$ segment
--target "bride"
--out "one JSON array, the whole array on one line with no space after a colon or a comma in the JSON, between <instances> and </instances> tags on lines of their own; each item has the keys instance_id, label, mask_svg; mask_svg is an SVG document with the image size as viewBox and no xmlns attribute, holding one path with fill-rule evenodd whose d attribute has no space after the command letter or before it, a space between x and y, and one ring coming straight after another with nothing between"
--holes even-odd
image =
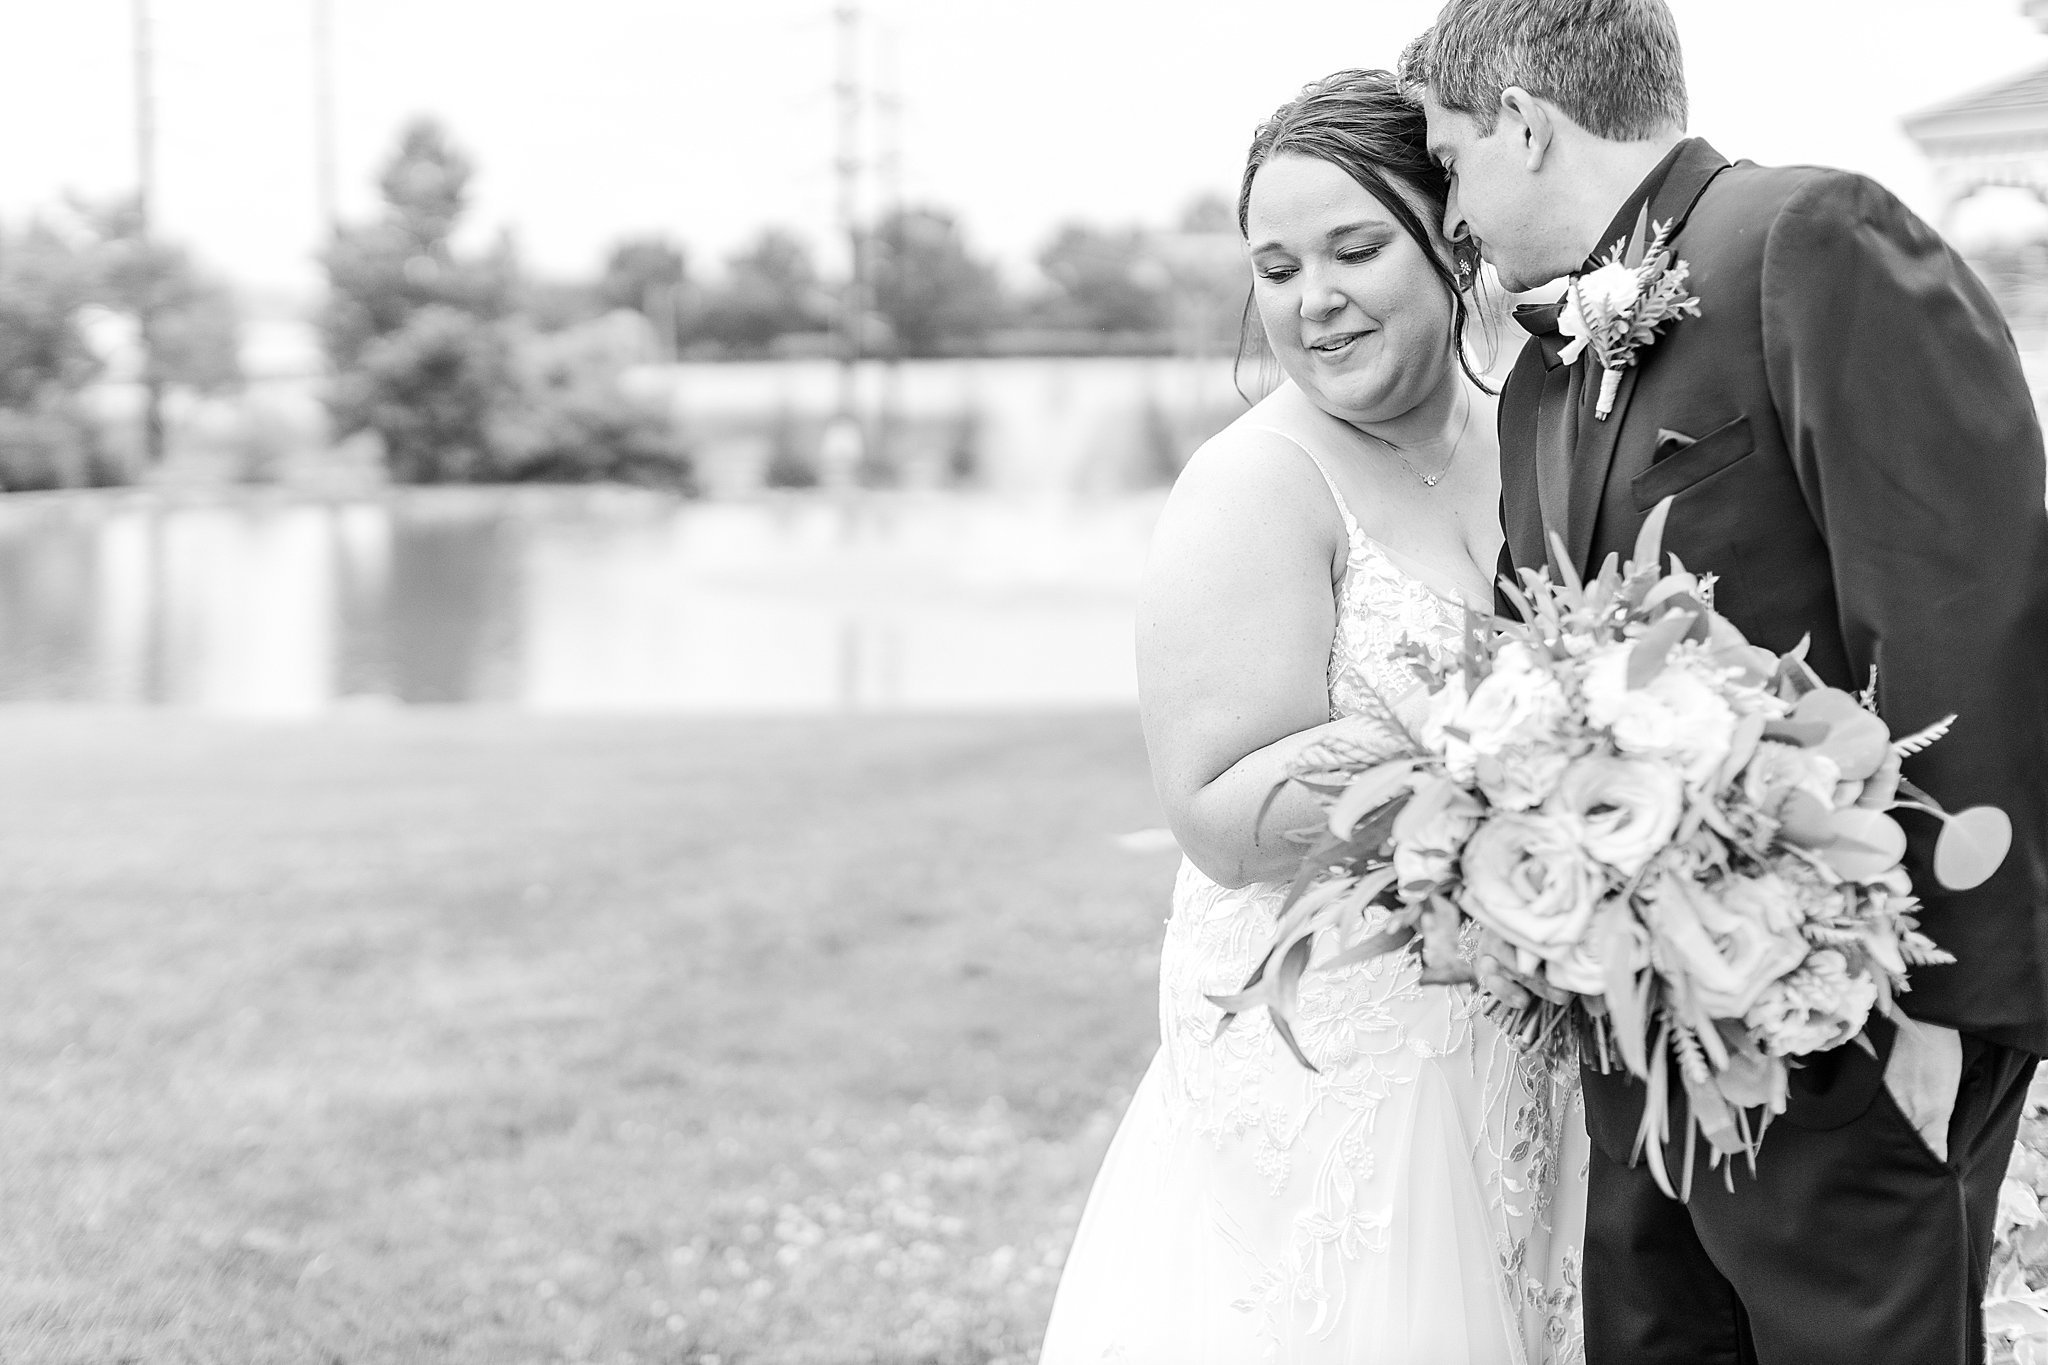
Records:
<instances>
[{"instance_id":1,"label":"bride","mask_svg":"<svg viewBox=\"0 0 2048 1365\"><path fill-rule=\"evenodd\" d=\"M1076 1235L1048 1326L1040 1365L1341 1362L1345 1365L1528 1365L1579 1360L1578 1250L1583 1222L1584 1127L1569 1085L1516 1052L1465 987L1422 986L1414 963L1399 955L1303 978L1298 1037L1317 1070L1300 1068L1257 1010L1215 1037L1220 1013L1205 996L1237 991L1267 939L1300 850L1278 833L1318 822L1312 797L1291 787L1261 823L1256 813L1293 758L1340 720L1383 702L1413 718L1422 698L1400 646L1456 650L1466 605L1488 609L1500 535L1494 405L1465 362L1461 335L1476 261L1440 236L1448 184L1425 150L1423 117L1383 71L1345 71L1310 86L1257 130L1238 197L1259 320L1287 381L1194 455L1158 525L1139 616L1140 702L1157 788L1185 857L1175 888L1160 977L1161 1046L1106 1157Z\"/></svg>"}]
</instances>

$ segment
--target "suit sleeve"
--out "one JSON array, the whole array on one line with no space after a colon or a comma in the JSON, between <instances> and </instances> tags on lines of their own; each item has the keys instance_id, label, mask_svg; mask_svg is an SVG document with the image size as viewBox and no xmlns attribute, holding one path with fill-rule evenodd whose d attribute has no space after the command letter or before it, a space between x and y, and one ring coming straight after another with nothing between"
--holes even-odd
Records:
<instances>
[{"instance_id":1,"label":"suit sleeve","mask_svg":"<svg viewBox=\"0 0 2048 1365\"><path fill-rule=\"evenodd\" d=\"M2012 338L1987 290L1942 239L1882 188L1862 177L1833 172L1818 174L1789 198L1769 228L1762 274L1765 363L1773 400L1804 497L1828 544L1845 648L1859 686L1876 665L1880 711L1899 735L1955 712L1960 717L1951 736L1908 764L1908 774L1952 811L1985 801L2006 808L2018 831L2013 857L1981 894L2020 899L2043 885L2044 765L2048 765L2048 534L2041 432ZM1959 907L1977 896L1944 897L1922 880L1923 895ZM1919 829L1916 854L1931 829Z\"/></svg>"}]
</instances>

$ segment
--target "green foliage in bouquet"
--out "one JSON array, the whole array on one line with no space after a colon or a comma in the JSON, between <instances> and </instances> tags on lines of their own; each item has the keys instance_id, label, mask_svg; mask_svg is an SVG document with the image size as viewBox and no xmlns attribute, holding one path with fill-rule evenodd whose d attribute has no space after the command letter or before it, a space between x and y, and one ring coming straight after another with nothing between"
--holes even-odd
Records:
<instances>
[{"instance_id":1,"label":"green foliage in bouquet","mask_svg":"<svg viewBox=\"0 0 2048 1365\"><path fill-rule=\"evenodd\" d=\"M1412 646L1417 675L1430 691L1421 721L1404 721L1389 701L1337 727L1289 777L1316 792L1327 808L1281 909L1273 941L1241 992L1214 998L1226 1029L1238 1013L1264 1005L1281 1040L1308 1066L1293 1030L1293 1010L1318 934L1336 941L1314 970L1333 971L1391 952L1414 954L1425 983L1470 983L1480 935L1538 998L1526 1007L1495 1000L1490 1010L1523 1043L1563 1058L1583 1046L1602 1069L1623 1065L1647 1091L1638 1143L1661 1186L1677 1195L1664 1162L1673 1092L1686 1100L1684 1190L1699 1136L1722 1157L1755 1154L1765 1123L1786 1104L1788 1069L1799 1057L1858 1041L1871 1011L1889 1012L1911 966L1953 960L1919 932L1897 809L1920 811L1943 822L1932 869L1942 885L1963 890L1991 876L2010 845L2010 821L1989 806L1952 814L1901 775L1904 759L1941 738L1954 716L1897 740L1864 697L1823 685L1797 649L1782 657L1751 644L1713 608L1713 577L1661 566L1668 498L1646 521L1632 559L1581 581L1558 546L1561 582L1538 570L1503 588L1522 619L1469 617L1456 651Z\"/></svg>"}]
</instances>

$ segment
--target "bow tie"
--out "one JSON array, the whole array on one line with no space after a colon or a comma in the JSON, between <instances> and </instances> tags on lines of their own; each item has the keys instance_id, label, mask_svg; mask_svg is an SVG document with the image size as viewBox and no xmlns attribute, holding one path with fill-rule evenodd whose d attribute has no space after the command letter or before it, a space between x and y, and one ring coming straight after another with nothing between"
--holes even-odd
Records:
<instances>
[{"instance_id":1,"label":"bow tie","mask_svg":"<svg viewBox=\"0 0 2048 1365\"><path fill-rule=\"evenodd\" d=\"M1546 370L1553 370L1561 364L1561 353L1572 341L1561 333L1558 322L1565 300L1561 298L1552 303L1517 305L1513 311L1514 320L1533 336L1541 346Z\"/></svg>"}]
</instances>

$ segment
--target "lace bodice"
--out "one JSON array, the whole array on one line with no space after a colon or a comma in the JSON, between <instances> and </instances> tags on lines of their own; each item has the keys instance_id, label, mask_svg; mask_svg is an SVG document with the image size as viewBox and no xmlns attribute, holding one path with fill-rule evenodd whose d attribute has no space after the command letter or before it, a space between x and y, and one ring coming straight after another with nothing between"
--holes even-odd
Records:
<instances>
[{"instance_id":1,"label":"lace bodice","mask_svg":"<svg viewBox=\"0 0 2048 1365\"><path fill-rule=\"evenodd\" d=\"M1263 1319L1268 1346L1337 1327L1358 1259L1387 1256L1402 1206L1411 1154L1390 1150L1380 1119L1387 1105L1422 1103L1424 1090L1457 1112L1454 1126L1481 1175L1502 1301L1525 1318L1517 1337L1545 1343L1527 1353L1529 1363L1578 1359L1576 1262L1550 1263L1549 1202L1572 1090L1511 1047L1465 988L1422 987L1414 960L1394 954L1329 974L1313 970L1344 945L1319 940L1301 990L1297 1037L1318 1070L1302 1070L1279 1042L1263 1009L1239 1018L1218 1038L1219 1011L1206 997L1239 989L1273 929L1284 885L1223 888L1184 861L1178 876L1163 955L1160 994L1162 1143L1196 1138L1245 1147L1271 1198L1309 1178L1312 1196L1293 1211L1284 1244L1247 1235L1238 1254L1256 1263L1243 1309ZM1425 693L1400 651L1409 640L1439 654L1458 648L1464 611L1401 568L1382 547L1365 535L1319 459L1349 539L1328 669L1331 718L1369 712L1375 694L1406 719L1418 718ZM1294 431L1282 434L1317 458Z\"/></svg>"}]
</instances>

